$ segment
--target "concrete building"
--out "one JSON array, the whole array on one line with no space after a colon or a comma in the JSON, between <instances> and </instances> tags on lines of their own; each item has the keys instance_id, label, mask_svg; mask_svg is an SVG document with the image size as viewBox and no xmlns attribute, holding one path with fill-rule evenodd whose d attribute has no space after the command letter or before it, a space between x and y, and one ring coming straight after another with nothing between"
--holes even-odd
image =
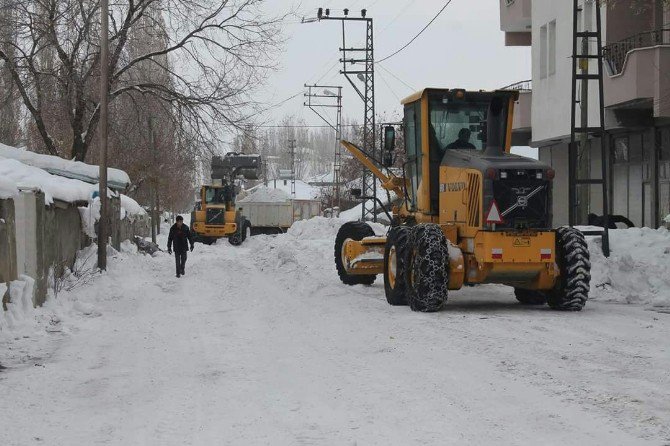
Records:
<instances>
[{"instance_id":1,"label":"concrete building","mask_svg":"<svg viewBox=\"0 0 670 446\"><path fill-rule=\"evenodd\" d=\"M659 227L670 210L670 11L663 0L618 0L602 6L603 37L605 74L604 84L606 141L607 151L604 161L608 169L610 213L625 216L638 226ZM515 85L521 92L514 124L514 144L538 147L540 159L552 165L557 173L554 189L554 225L566 224L568 220L568 147L571 127L572 54L573 34L573 0L500 0L501 24L507 46L532 46L532 80ZM578 215L584 216L589 212L602 214L600 186L581 186L589 189L580 194ZM584 154L591 178L599 178L601 169L600 141L596 137L578 151ZM595 0L580 0L578 30L595 31ZM588 91L588 118L590 127L599 125L597 82L591 82ZM590 53L596 53L595 42L590 41ZM590 73L596 73L594 61L589 66ZM581 82L576 96L581 98ZM576 118L578 123L582 120L578 113Z\"/></svg>"}]
</instances>

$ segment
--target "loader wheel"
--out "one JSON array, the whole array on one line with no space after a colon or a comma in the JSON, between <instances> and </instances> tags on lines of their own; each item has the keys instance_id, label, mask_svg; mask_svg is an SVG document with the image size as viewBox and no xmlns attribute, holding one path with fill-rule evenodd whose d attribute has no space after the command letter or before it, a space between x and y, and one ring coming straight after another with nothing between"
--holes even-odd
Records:
<instances>
[{"instance_id":1,"label":"loader wheel","mask_svg":"<svg viewBox=\"0 0 670 446\"><path fill-rule=\"evenodd\" d=\"M336 237L334 253L336 268L341 281L345 284L350 285L364 284L365 285L372 285L376 279L376 275L351 275L347 273L344 265L343 254L343 249L345 241L349 239L359 241L364 238L374 236L375 234L371 227L367 223L361 222L347 222L340 228Z\"/></svg>"},{"instance_id":2,"label":"loader wheel","mask_svg":"<svg viewBox=\"0 0 670 446\"><path fill-rule=\"evenodd\" d=\"M449 269L449 258L447 240L439 226L434 224L422 224L412 227L410 241L407 249L406 274L406 280L410 307L413 311L432 312L440 310L446 302L448 295Z\"/></svg>"},{"instance_id":3,"label":"loader wheel","mask_svg":"<svg viewBox=\"0 0 670 446\"><path fill-rule=\"evenodd\" d=\"M527 305L543 305L547 303L547 298L545 293L540 291L535 290L531 290L519 288L514 289L516 299L522 304Z\"/></svg>"},{"instance_id":4,"label":"loader wheel","mask_svg":"<svg viewBox=\"0 0 670 446\"><path fill-rule=\"evenodd\" d=\"M243 224L242 231L242 241L244 241L251 236L251 227L252 229L251 223L247 220L245 219Z\"/></svg>"},{"instance_id":5,"label":"loader wheel","mask_svg":"<svg viewBox=\"0 0 670 446\"><path fill-rule=\"evenodd\" d=\"M586 241L582 233L576 229L568 227L561 227L556 230L556 257L560 272L560 276L555 287L547 293L547 303L553 310L570 311L580 311L584 306L588 298L591 277L590 272L591 267L589 251Z\"/></svg>"},{"instance_id":6,"label":"loader wheel","mask_svg":"<svg viewBox=\"0 0 670 446\"><path fill-rule=\"evenodd\" d=\"M408 305L407 294L405 264L407 253L407 247L410 229L404 226L396 226L389 231L385 248L384 259L384 283L386 299L390 305Z\"/></svg>"}]
</instances>

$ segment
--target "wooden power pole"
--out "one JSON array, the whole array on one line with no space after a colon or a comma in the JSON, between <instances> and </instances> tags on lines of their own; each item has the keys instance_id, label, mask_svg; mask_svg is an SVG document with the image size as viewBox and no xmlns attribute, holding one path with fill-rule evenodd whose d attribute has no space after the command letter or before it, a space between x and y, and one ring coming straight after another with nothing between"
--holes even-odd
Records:
<instances>
[{"instance_id":1,"label":"wooden power pole","mask_svg":"<svg viewBox=\"0 0 670 446\"><path fill-rule=\"evenodd\" d=\"M109 217L107 189L107 162L108 130L108 103L109 83L108 78L109 60L108 21L109 9L108 0L101 0L101 42L100 65L100 153L99 176L99 197L101 206L98 235L98 267L102 270L106 270L107 262L107 256L106 255L109 230Z\"/></svg>"}]
</instances>

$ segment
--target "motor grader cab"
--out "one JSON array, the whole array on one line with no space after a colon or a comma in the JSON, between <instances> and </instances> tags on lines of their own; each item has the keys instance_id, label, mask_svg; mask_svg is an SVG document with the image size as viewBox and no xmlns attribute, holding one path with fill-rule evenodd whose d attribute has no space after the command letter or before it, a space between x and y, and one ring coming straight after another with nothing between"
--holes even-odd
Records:
<instances>
[{"instance_id":1,"label":"motor grader cab","mask_svg":"<svg viewBox=\"0 0 670 446\"><path fill-rule=\"evenodd\" d=\"M380 180L384 188L400 198L400 204L392 207L393 223L386 236L378 237L366 222L353 222L343 225L335 240L335 261L339 276L345 284L371 284L379 274L383 274L386 297L391 305L409 304L416 311L437 311L443 306L450 290L459 290L462 286L490 283L505 284L514 288L516 298L523 304L545 304L557 310L581 310L588 298L590 275L589 253L583 234L569 226L553 230L551 210L553 169L538 161L510 154L513 111L519 93L514 91L473 92L457 89L426 89L404 100L404 139L406 158L403 177L394 176L386 167L393 161L388 153L394 148L394 128L385 128L384 161L374 160L353 144L343 141L343 145Z\"/></svg>"},{"instance_id":2,"label":"motor grader cab","mask_svg":"<svg viewBox=\"0 0 670 446\"><path fill-rule=\"evenodd\" d=\"M198 199L191 217L191 227L197 240L207 244L211 244L220 238L227 238L231 244L236 246L242 244L251 233L251 224L236 207L236 180L242 178L251 180L260 178L261 160L260 155L247 155L235 153L229 153L222 157L216 156L212 158L211 167L212 184L201 186Z\"/></svg>"}]
</instances>

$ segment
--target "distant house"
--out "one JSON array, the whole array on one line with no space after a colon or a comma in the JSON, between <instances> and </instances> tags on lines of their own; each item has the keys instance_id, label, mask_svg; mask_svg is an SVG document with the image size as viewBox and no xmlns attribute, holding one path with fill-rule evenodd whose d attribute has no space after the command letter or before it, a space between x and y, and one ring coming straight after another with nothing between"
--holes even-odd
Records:
<instances>
[{"instance_id":1,"label":"distant house","mask_svg":"<svg viewBox=\"0 0 670 446\"><path fill-rule=\"evenodd\" d=\"M333 172L330 172L322 174L313 176L307 179L306 181L309 185L317 187L330 187L334 185L334 176Z\"/></svg>"}]
</instances>

